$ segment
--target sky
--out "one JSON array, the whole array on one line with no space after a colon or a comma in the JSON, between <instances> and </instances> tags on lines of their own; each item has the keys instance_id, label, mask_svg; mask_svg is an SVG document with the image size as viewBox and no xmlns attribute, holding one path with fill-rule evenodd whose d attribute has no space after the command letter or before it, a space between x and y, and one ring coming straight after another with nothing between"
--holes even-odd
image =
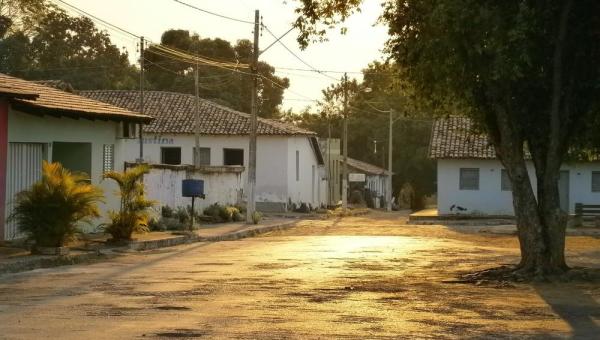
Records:
<instances>
[{"instance_id":1,"label":"sky","mask_svg":"<svg viewBox=\"0 0 600 340\"><path fill-rule=\"evenodd\" d=\"M220 38L234 42L240 39L253 39L252 25L229 20L197 11L171 0L63 0L68 3L139 36L144 36L155 42L159 42L161 34L168 29L186 29L196 33L205 38ZM344 35L340 34L338 28L329 32L327 42L311 44L306 50L301 51L295 39L298 33L295 29L281 40L284 44L303 60L316 69L334 71L357 72L365 68L371 61L383 59L382 49L387 38L387 28L383 25L375 25L381 10L380 0L365 0L359 13L350 18L345 25L349 31ZM296 16L294 10L297 5L296 0L180 0L206 10L242 20L254 21L254 9L259 9L265 25L278 36L289 30ZM277 70L276 75L290 78L290 87L284 96L283 109L291 108L295 111L299 111L321 97L321 90L336 81L318 73L289 70ZM309 69L306 65L297 59L278 43L261 55L260 59L276 67ZM137 55L137 39L109 29L112 41L118 46L126 48L132 56ZM259 46L263 49L272 43L275 39L264 31ZM328 73L332 77L340 79L343 73ZM349 73L349 77L361 78L359 74ZM60 7L65 7L60 2L53 0Z\"/></svg>"}]
</instances>

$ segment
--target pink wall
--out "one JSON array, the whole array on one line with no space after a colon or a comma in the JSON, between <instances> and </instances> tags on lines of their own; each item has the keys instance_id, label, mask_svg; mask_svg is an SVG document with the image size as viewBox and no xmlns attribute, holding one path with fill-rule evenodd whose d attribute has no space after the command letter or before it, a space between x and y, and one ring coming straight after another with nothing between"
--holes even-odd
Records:
<instances>
[{"instance_id":1,"label":"pink wall","mask_svg":"<svg viewBox=\"0 0 600 340\"><path fill-rule=\"evenodd\" d=\"M0 240L4 240L5 234L5 206L6 184L7 159L8 145L8 101L0 99Z\"/></svg>"}]
</instances>

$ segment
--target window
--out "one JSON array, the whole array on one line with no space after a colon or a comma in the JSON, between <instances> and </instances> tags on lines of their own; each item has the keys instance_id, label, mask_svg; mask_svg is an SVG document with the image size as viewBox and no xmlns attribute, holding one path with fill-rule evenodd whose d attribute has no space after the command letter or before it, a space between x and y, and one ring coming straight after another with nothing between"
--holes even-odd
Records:
<instances>
[{"instance_id":1,"label":"window","mask_svg":"<svg viewBox=\"0 0 600 340\"><path fill-rule=\"evenodd\" d=\"M119 137L122 138L130 138L132 139L137 137L137 125L136 123L128 122L121 122L119 126Z\"/></svg>"},{"instance_id":2,"label":"window","mask_svg":"<svg viewBox=\"0 0 600 340\"><path fill-rule=\"evenodd\" d=\"M178 165L182 164L181 163L181 148L179 147L162 147L161 150L161 164Z\"/></svg>"},{"instance_id":3,"label":"window","mask_svg":"<svg viewBox=\"0 0 600 340\"><path fill-rule=\"evenodd\" d=\"M242 149L229 149L225 148L224 150L223 148L224 154L224 165L236 165L243 166L244 164L244 150Z\"/></svg>"},{"instance_id":4,"label":"window","mask_svg":"<svg viewBox=\"0 0 600 340\"><path fill-rule=\"evenodd\" d=\"M591 187L591 191L594 192L600 192L600 171L592 171Z\"/></svg>"},{"instance_id":5,"label":"window","mask_svg":"<svg viewBox=\"0 0 600 340\"><path fill-rule=\"evenodd\" d=\"M199 165L204 166L210 166L210 158L211 160L210 153L210 148L200 147L199 150L200 154ZM196 149L194 146L194 152L193 156L194 162L192 163L196 164Z\"/></svg>"},{"instance_id":6,"label":"window","mask_svg":"<svg viewBox=\"0 0 600 340\"><path fill-rule=\"evenodd\" d=\"M114 170L114 145L112 144L104 144L103 149L103 173L106 173Z\"/></svg>"},{"instance_id":7,"label":"window","mask_svg":"<svg viewBox=\"0 0 600 340\"><path fill-rule=\"evenodd\" d=\"M296 181L299 181L300 179L300 168L299 161L300 163L299 156L299 150L296 150L296 155L295 153L296 159Z\"/></svg>"},{"instance_id":8,"label":"window","mask_svg":"<svg viewBox=\"0 0 600 340\"><path fill-rule=\"evenodd\" d=\"M506 170L502 168L501 173L501 191L511 191L512 189L510 179Z\"/></svg>"},{"instance_id":9,"label":"window","mask_svg":"<svg viewBox=\"0 0 600 340\"><path fill-rule=\"evenodd\" d=\"M479 190L479 168L460 168L459 189L461 190Z\"/></svg>"}]
</instances>

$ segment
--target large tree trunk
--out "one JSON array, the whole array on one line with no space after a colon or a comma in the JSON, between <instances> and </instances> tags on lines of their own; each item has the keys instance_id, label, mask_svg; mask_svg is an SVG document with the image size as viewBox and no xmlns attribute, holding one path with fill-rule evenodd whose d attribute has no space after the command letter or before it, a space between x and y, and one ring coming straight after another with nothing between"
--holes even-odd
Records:
<instances>
[{"instance_id":1,"label":"large tree trunk","mask_svg":"<svg viewBox=\"0 0 600 340\"><path fill-rule=\"evenodd\" d=\"M545 157L546 153L534 160L535 172L535 178L537 182L537 198L535 195L527 167L526 156L524 152L524 143L518 127L513 124L510 115L500 109L496 114L496 132L491 134L499 158L503 164L511 180L513 199L513 204L517 225L521 254L521 260L514 273L520 276L538 278L545 278L563 273L568 269L564 257L566 216L560 209L558 182L560 172L560 158L549 167Z\"/></svg>"}]
</instances>

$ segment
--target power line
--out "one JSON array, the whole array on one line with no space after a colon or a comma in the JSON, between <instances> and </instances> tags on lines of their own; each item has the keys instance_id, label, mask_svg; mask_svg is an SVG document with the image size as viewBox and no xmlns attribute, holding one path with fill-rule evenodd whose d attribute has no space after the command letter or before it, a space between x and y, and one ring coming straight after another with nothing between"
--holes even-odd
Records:
<instances>
[{"instance_id":1,"label":"power line","mask_svg":"<svg viewBox=\"0 0 600 340\"><path fill-rule=\"evenodd\" d=\"M279 44L283 47L298 60L311 69L315 72L327 77L336 81L340 80L327 74L317 69L305 61L295 53L289 48L265 25L263 25L263 26L267 32L275 38Z\"/></svg>"},{"instance_id":2,"label":"power line","mask_svg":"<svg viewBox=\"0 0 600 340\"><path fill-rule=\"evenodd\" d=\"M233 21L234 21L247 24L254 24L254 22L250 21L231 17L221 14L207 10L200 8L185 2L178 0L172 0L175 1L175 2L201 12L215 16Z\"/></svg>"},{"instance_id":3,"label":"power line","mask_svg":"<svg viewBox=\"0 0 600 340\"><path fill-rule=\"evenodd\" d=\"M62 0L53 0L67 6L73 10L80 13L83 13L83 15L101 22L108 26L125 33L136 38L140 38L141 37L129 31L117 26L110 23L100 18L81 9Z\"/></svg>"}]
</instances>

